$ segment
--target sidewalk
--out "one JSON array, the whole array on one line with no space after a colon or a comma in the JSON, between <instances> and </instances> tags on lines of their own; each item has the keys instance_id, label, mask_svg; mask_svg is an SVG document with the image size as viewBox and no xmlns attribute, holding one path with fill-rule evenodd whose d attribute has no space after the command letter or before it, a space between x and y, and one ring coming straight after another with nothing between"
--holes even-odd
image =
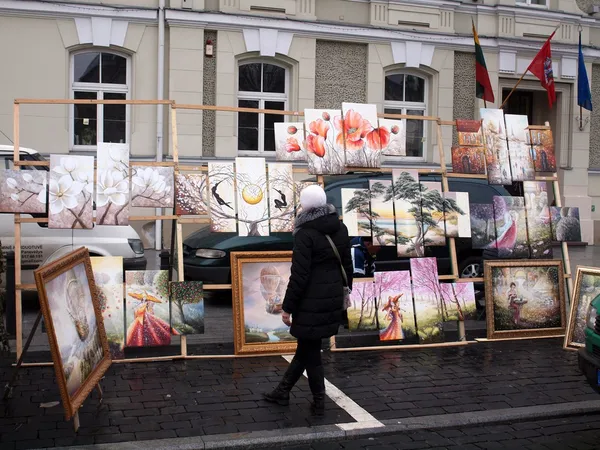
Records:
<instances>
[{"instance_id":1,"label":"sidewalk","mask_svg":"<svg viewBox=\"0 0 600 450\"><path fill-rule=\"evenodd\" d=\"M480 343L462 347L398 351L325 353L327 379L332 385L327 392L337 403L328 398L326 417L316 418L309 416L310 392L305 378L301 380L288 407L273 406L261 400L261 392L273 388L289 363L282 357L198 360L113 365L102 383L105 396L104 404L97 410L97 392L93 393L80 412L81 428L77 436L71 424L64 421L62 406L41 409L40 404L60 400L51 367L23 368L9 408L0 411L0 449L35 448L112 444L103 448L119 449L114 443L150 440L134 445L146 449L231 447L246 445L276 445L283 438L298 442L387 434L404 430L431 429L462 425L539 419L600 411L600 399L578 371L576 353L561 349L562 339ZM0 377L3 386L10 374L10 360L0 362Z\"/></svg>"}]
</instances>

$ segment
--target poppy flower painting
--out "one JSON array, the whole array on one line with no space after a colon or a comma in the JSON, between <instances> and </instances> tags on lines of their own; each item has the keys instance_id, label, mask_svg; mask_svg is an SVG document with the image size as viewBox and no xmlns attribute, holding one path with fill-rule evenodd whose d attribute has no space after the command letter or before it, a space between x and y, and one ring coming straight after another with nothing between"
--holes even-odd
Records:
<instances>
[{"instance_id":1,"label":"poppy flower painting","mask_svg":"<svg viewBox=\"0 0 600 450\"><path fill-rule=\"evenodd\" d=\"M328 174L343 174L345 169L344 138L341 111L337 110L327 110L307 109L305 112L305 119L306 139L305 144L309 169L309 173L313 175Z\"/></svg>"},{"instance_id":2,"label":"poppy flower painting","mask_svg":"<svg viewBox=\"0 0 600 450\"><path fill-rule=\"evenodd\" d=\"M278 122L274 124L276 152L276 157L277 161L306 161L307 157L304 142L304 124L300 122L288 123L290 122Z\"/></svg>"},{"instance_id":3,"label":"poppy flower painting","mask_svg":"<svg viewBox=\"0 0 600 450\"><path fill-rule=\"evenodd\" d=\"M346 103L342 103L343 120L340 119L335 121L335 126L338 130L343 129L346 157L346 167L355 167L379 168L381 164L381 152L382 146L386 147L389 143L390 135L387 129L380 131L378 127L378 122L376 105L366 104Z\"/></svg>"},{"instance_id":4,"label":"poppy flower painting","mask_svg":"<svg viewBox=\"0 0 600 450\"><path fill-rule=\"evenodd\" d=\"M379 119L378 123L379 137L381 152L382 155L389 156L406 156L406 130L404 121L400 120L384 119Z\"/></svg>"}]
</instances>

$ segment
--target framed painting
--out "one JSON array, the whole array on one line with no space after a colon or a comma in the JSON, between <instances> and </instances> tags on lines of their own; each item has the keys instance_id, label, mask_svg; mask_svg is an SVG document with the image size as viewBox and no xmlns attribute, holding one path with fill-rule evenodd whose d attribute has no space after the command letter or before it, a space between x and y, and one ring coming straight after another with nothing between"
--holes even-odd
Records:
<instances>
[{"instance_id":1,"label":"framed painting","mask_svg":"<svg viewBox=\"0 0 600 450\"><path fill-rule=\"evenodd\" d=\"M231 252L234 340L235 354L259 354L264 353L287 354L294 353L296 346L296 340L291 335L287 326L283 323L281 318L283 301L289 280L292 257L292 251L283 251L279 252Z\"/></svg>"},{"instance_id":2,"label":"framed painting","mask_svg":"<svg viewBox=\"0 0 600 450\"><path fill-rule=\"evenodd\" d=\"M563 347L580 348L585 346L585 339L586 317L590 303L600 294L600 268L578 266L576 271L575 286L568 324Z\"/></svg>"},{"instance_id":3,"label":"framed painting","mask_svg":"<svg viewBox=\"0 0 600 450\"><path fill-rule=\"evenodd\" d=\"M75 415L90 393L100 381L111 364L110 352L98 297L88 250L82 247L49 264L34 271L39 298L49 341L56 377L67 421Z\"/></svg>"},{"instance_id":4,"label":"framed painting","mask_svg":"<svg viewBox=\"0 0 600 450\"><path fill-rule=\"evenodd\" d=\"M485 261L484 266L485 291L486 295L487 339L501 339L564 336L566 328L566 323L563 262L559 260L524 260L522 261Z\"/></svg>"}]
</instances>

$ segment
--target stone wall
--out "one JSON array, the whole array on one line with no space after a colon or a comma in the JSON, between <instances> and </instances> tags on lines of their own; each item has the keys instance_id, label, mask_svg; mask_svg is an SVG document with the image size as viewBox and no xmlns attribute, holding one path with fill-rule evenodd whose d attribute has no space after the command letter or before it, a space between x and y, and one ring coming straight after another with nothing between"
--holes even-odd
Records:
<instances>
[{"instance_id":1,"label":"stone wall","mask_svg":"<svg viewBox=\"0 0 600 450\"><path fill-rule=\"evenodd\" d=\"M589 159L589 168L600 168L600 108L595 108L591 114L590 133L590 139L589 146L590 150ZM600 64L594 64L592 70L591 82L592 98L595 99L600 99Z\"/></svg>"},{"instance_id":2,"label":"stone wall","mask_svg":"<svg viewBox=\"0 0 600 450\"><path fill-rule=\"evenodd\" d=\"M454 59L455 74L454 81L454 96L453 113L454 119L475 119L475 95L476 91L475 64L475 53L454 52ZM453 131L453 145L457 145L457 137L456 130Z\"/></svg>"},{"instance_id":3,"label":"stone wall","mask_svg":"<svg viewBox=\"0 0 600 450\"><path fill-rule=\"evenodd\" d=\"M213 57L204 56L203 91L203 104L208 105L215 105L216 97L216 71L217 31L205 31L205 41L211 40L213 47ZM203 117L202 156L215 156L215 133L216 119L215 111L203 111Z\"/></svg>"}]
</instances>

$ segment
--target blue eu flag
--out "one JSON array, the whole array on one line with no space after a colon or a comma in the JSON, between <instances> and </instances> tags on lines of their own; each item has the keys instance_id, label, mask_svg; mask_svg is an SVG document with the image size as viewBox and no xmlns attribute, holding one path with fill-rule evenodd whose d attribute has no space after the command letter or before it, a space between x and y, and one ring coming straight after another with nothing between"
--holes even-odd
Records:
<instances>
[{"instance_id":1,"label":"blue eu flag","mask_svg":"<svg viewBox=\"0 0 600 450\"><path fill-rule=\"evenodd\" d=\"M589 81L583 56L581 40L581 33L580 31L579 40L579 46L578 69L578 105L587 110L592 111L592 98L589 83Z\"/></svg>"}]
</instances>

